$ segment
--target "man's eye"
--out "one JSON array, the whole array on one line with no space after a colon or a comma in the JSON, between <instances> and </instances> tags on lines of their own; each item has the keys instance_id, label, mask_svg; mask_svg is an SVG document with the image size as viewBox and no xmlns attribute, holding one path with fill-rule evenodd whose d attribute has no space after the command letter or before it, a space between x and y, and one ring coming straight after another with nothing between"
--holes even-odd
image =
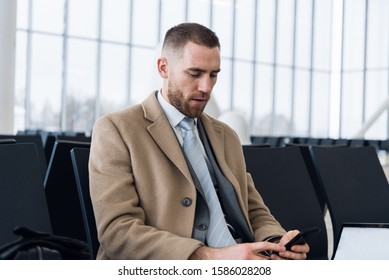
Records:
<instances>
[{"instance_id":1,"label":"man's eye","mask_svg":"<svg viewBox=\"0 0 389 280\"><path fill-rule=\"evenodd\" d=\"M195 77L195 78L200 76L200 74L198 73L193 73L189 72L189 74L191 77Z\"/></svg>"}]
</instances>

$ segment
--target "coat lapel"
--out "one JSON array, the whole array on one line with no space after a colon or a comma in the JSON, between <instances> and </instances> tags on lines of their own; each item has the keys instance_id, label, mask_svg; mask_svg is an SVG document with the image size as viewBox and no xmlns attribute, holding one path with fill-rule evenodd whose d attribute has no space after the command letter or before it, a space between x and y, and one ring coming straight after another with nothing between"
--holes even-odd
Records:
<instances>
[{"instance_id":1,"label":"coat lapel","mask_svg":"<svg viewBox=\"0 0 389 280\"><path fill-rule=\"evenodd\" d=\"M227 165L225 157L224 137L225 137L223 128L215 123L206 115L202 113L201 120L203 125L209 139L210 144L212 148L219 167L222 172L227 179L232 183L234 187L236 192L238 192L238 183L235 177Z\"/></svg>"},{"instance_id":2,"label":"coat lapel","mask_svg":"<svg viewBox=\"0 0 389 280\"><path fill-rule=\"evenodd\" d=\"M215 172L219 186L220 197L224 205L225 213L229 219L230 222L237 231L244 242L252 242L254 241L248 215L248 209L246 209L240 190L239 184L226 162L225 155L224 144L224 129L211 120L206 121L207 117L201 118L201 123L204 130L206 130L207 137L203 137L203 143ZM205 135L203 131L201 135Z\"/></svg>"},{"instance_id":3,"label":"coat lapel","mask_svg":"<svg viewBox=\"0 0 389 280\"><path fill-rule=\"evenodd\" d=\"M147 128L150 134L156 143L162 151L171 161L184 175L188 180L192 182L192 179L181 148L179 143L173 130L163 111L158 102L156 96L157 92L153 92L142 104L145 119L146 119L152 122Z\"/></svg>"}]
</instances>

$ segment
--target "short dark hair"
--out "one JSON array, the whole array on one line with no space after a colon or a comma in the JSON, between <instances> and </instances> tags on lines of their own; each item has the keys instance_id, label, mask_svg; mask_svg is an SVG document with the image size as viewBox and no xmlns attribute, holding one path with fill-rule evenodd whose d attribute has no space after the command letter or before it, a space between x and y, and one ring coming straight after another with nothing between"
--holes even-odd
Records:
<instances>
[{"instance_id":1,"label":"short dark hair","mask_svg":"<svg viewBox=\"0 0 389 280\"><path fill-rule=\"evenodd\" d=\"M180 50L189 42L193 42L193 43L211 48L216 47L220 48L220 44L219 39L213 31L206 27L200 24L196 23L183 23L169 29L166 33L162 49Z\"/></svg>"}]
</instances>

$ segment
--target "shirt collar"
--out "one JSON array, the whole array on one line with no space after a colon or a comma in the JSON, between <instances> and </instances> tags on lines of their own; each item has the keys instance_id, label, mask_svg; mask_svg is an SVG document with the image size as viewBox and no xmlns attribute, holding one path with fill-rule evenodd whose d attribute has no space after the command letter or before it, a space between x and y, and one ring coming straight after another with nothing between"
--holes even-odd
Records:
<instances>
[{"instance_id":1,"label":"shirt collar","mask_svg":"<svg viewBox=\"0 0 389 280\"><path fill-rule=\"evenodd\" d=\"M162 95L162 91L161 89L158 93L157 98L168 120L172 127L176 127L186 116L179 111L165 99ZM197 122L197 118L195 118L195 125Z\"/></svg>"}]
</instances>

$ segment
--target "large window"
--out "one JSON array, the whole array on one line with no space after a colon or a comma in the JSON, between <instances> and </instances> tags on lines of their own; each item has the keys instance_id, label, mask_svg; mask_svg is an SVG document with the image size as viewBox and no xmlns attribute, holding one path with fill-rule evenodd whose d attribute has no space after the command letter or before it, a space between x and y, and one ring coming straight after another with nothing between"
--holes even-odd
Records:
<instances>
[{"instance_id":1,"label":"large window","mask_svg":"<svg viewBox=\"0 0 389 280\"><path fill-rule=\"evenodd\" d=\"M140 102L152 91L161 86L155 63L163 36L167 29L176 24L187 21L198 22L212 28L219 36L222 46L222 69L213 96L219 108L215 114L234 111L241 115L250 126L250 133L258 135L287 135L352 138L387 98L389 86L389 18L389 1L383 0L167 0L18 0L16 79L17 130L30 129L91 131L95 119L103 114ZM366 133L366 138L388 138L388 113L383 113L378 120Z\"/></svg>"}]
</instances>

